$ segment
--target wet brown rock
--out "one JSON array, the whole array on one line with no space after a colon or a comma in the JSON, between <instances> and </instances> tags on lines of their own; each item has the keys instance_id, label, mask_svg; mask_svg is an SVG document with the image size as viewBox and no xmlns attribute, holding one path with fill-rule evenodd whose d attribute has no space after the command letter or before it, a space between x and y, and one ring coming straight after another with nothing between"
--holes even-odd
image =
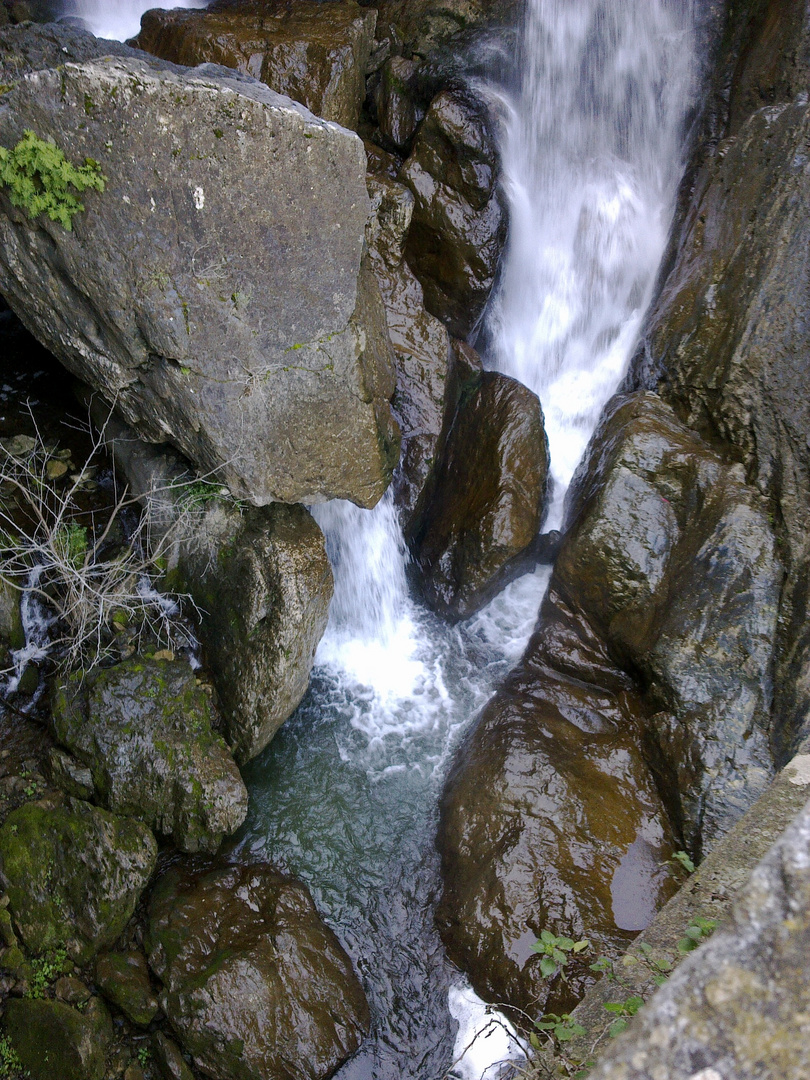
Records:
<instances>
[{"instance_id":1,"label":"wet brown rock","mask_svg":"<svg viewBox=\"0 0 810 1080\"><path fill-rule=\"evenodd\" d=\"M521 6L520 0L375 0L375 6L379 11L377 36L381 39L388 37L400 44L405 53L423 57L450 45L451 41L462 33L479 31L491 25L501 23L516 24L520 16Z\"/></svg>"},{"instance_id":2,"label":"wet brown rock","mask_svg":"<svg viewBox=\"0 0 810 1080\"><path fill-rule=\"evenodd\" d=\"M727 441L743 464L749 481L768 497L786 558L787 577L781 611L772 743L776 758L783 762L807 732L810 703L810 631L807 582L810 565L810 374L806 360L810 346L810 312L806 290L810 225L805 211L810 194L806 147L810 132L810 108L801 96L779 103L784 94L805 91L809 36L805 5L772 3L764 26L765 36L750 42L732 89L728 135L709 151L693 179L692 191L676 241L673 266L649 318L642 351L636 363L636 381L658 388L684 421L708 437ZM768 99L776 102L764 108L752 108ZM805 22L804 35L797 30L796 20ZM795 34L785 50L785 35Z\"/></svg>"},{"instance_id":3,"label":"wet brown rock","mask_svg":"<svg viewBox=\"0 0 810 1080\"><path fill-rule=\"evenodd\" d=\"M487 1000L507 1003L539 1017L544 1011L567 1012L594 977L587 968L598 955L618 955L675 889L664 864L673 847L665 813L637 744L637 728L644 711L628 677L614 665L596 634L560 593L552 588L543 606L539 627L521 662L489 705L456 759L443 796L440 835L444 889L437 920L451 957L469 976L476 991ZM592 947L566 966L567 981L542 976L539 956L530 949L543 930L575 939L589 938Z\"/></svg>"},{"instance_id":4,"label":"wet brown rock","mask_svg":"<svg viewBox=\"0 0 810 1080\"><path fill-rule=\"evenodd\" d=\"M206 10L146 11L134 45L166 60L192 67L206 62L234 68L261 81L279 93L300 102L317 115L350 128L356 128L365 91L365 73L374 42L376 10L360 7L351 0L327 0L315 4L301 0L252 0L248 3L220 0Z\"/></svg>"},{"instance_id":5,"label":"wet brown rock","mask_svg":"<svg viewBox=\"0 0 810 1080\"><path fill-rule=\"evenodd\" d=\"M494 131L485 104L468 91L446 90L433 100L416 138L411 154L401 170L401 178L415 194L415 208L406 250L406 259L424 288L426 309L444 321L454 336L466 339L479 319L491 291L506 236L506 209L498 186L500 167Z\"/></svg>"},{"instance_id":6,"label":"wet brown rock","mask_svg":"<svg viewBox=\"0 0 810 1080\"><path fill-rule=\"evenodd\" d=\"M157 1031L153 1037L152 1042L153 1054L161 1077L165 1080L194 1080L191 1070L186 1063L178 1046L161 1032Z\"/></svg>"},{"instance_id":7,"label":"wet brown rock","mask_svg":"<svg viewBox=\"0 0 810 1080\"><path fill-rule=\"evenodd\" d=\"M646 693L646 750L656 770L674 821L694 854L725 832L767 786L773 771L768 742L774 645L783 572L764 502L756 490L747 485L742 467L728 462L677 420L671 409L652 393L615 401L572 485L568 532L555 566L555 577L603 637L615 661L638 675Z\"/></svg>"},{"instance_id":8,"label":"wet brown rock","mask_svg":"<svg viewBox=\"0 0 810 1080\"><path fill-rule=\"evenodd\" d=\"M401 57L393 57L386 62L381 71L380 82L375 93L375 103L381 140L400 151L405 151L409 146L418 126L425 114L424 109L420 104L418 95L410 84L417 68L417 62Z\"/></svg>"},{"instance_id":9,"label":"wet brown rock","mask_svg":"<svg viewBox=\"0 0 810 1080\"><path fill-rule=\"evenodd\" d=\"M397 370L397 387L392 402L402 433L402 455L394 480L395 498L406 534L412 530L421 511L428 482L434 472L441 437L449 406L450 338L444 325L424 309L422 287L403 259L404 247L412 219L414 200L408 188L382 177L369 177L368 183L375 214L370 240L372 262L380 287Z\"/></svg>"},{"instance_id":10,"label":"wet brown rock","mask_svg":"<svg viewBox=\"0 0 810 1080\"><path fill-rule=\"evenodd\" d=\"M548 449L540 404L535 395L519 382L497 373L488 372L482 375L479 383L461 403L438 466L434 488L414 544L426 599L437 611L451 618L465 618L484 605L508 580L516 558L530 545L540 528L548 481Z\"/></svg>"},{"instance_id":11,"label":"wet brown rock","mask_svg":"<svg viewBox=\"0 0 810 1080\"><path fill-rule=\"evenodd\" d=\"M226 866L206 865L170 869L152 890L146 946L151 967L164 984L163 1006L182 1043L202 1072L218 1080L283 1080L292 1075L314 1080L329 1076L359 1046L370 1022L365 997L348 959L333 933L323 924L306 889L265 864Z\"/></svg>"}]
</instances>

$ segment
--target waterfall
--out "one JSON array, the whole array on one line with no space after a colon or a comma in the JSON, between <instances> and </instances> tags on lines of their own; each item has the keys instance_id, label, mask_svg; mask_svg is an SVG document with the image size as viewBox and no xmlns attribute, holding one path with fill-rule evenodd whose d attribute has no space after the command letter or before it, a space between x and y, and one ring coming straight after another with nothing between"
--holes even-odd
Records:
<instances>
[{"instance_id":1,"label":"waterfall","mask_svg":"<svg viewBox=\"0 0 810 1080\"><path fill-rule=\"evenodd\" d=\"M149 9L157 7L190 8L205 8L209 0L173 0L168 4L158 4L145 0L74 0L65 5L69 13L82 19L90 31L99 37L124 41L138 34L142 14Z\"/></svg>"},{"instance_id":2,"label":"waterfall","mask_svg":"<svg viewBox=\"0 0 810 1080\"><path fill-rule=\"evenodd\" d=\"M534 389L543 404L556 494L547 525L559 527L564 494L604 406L623 376L651 295L672 216L676 188L682 174L683 122L695 92L696 73L693 11L691 0L529 0L520 54L521 82L517 98L503 97L506 117L502 154L510 217L509 241L500 281L486 318L492 365Z\"/></svg>"}]
</instances>

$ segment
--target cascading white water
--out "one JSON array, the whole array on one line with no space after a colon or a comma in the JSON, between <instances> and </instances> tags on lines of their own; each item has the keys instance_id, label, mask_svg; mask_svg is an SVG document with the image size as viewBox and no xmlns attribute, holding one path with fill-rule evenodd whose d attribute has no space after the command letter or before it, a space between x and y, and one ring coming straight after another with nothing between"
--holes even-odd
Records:
<instances>
[{"instance_id":1,"label":"cascading white water","mask_svg":"<svg viewBox=\"0 0 810 1080\"><path fill-rule=\"evenodd\" d=\"M516 99L504 98L507 116L503 160L510 215L509 241L501 280L487 317L496 367L531 387L542 400L549 439L555 495L547 526L559 527L564 494L605 404L622 378L649 300L671 220L675 191L682 172L683 120L694 94L696 77L693 4L688 0L529 0L522 43L520 91Z\"/></svg>"},{"instance_id":2,"label":"cascading white water","mask_svg":"<svg viewBox=\"0 0 810 1080\"><path fill-rule=\"evenodd\" d=\"M549 576L543 569L514 583L482 612L456 629L444 625L409 597L406 549L390 494L370 513L344 503L315 507L335 570L335 597L308 699L251 771L252 813L243 843L252 852L265 852L305 877L362 973L377 1020L374 1035L340 1074L342 1080L434 1077L447 1070L448 1040L459 1022L453 1075L468 1080L497 1076L492 1066L519 1048L503 1023L491 1024L482 1005L447 966L431 920L439 873L434 843L437 799L447 759L460 734L526 645ZM511 214L510 237L500 285L488 313L489 364L523 381L539 394L545 411L556 490L549 525L559 525L564 492L606 402L624 374L662 254L681 171L682 130L694 84L691 0L528 0L517 93L496 90L506 115L503 161Z\"/></svg>"},{"instance_id":3,"label":"cascading white water","mask_svg":"<svg viewBox=\"0 0 810 1080\"><path fill-rule=\"evenodd\" d=\"M151 8L160 7L191 8L202 8L207 6L208 0L174 0L170 3L164 4L153 3L148 0L75 0L68 6L70 12L83 20L92 33L99 37L123 41L139 33L141 15Z\"/></svg>"}]
</instances>

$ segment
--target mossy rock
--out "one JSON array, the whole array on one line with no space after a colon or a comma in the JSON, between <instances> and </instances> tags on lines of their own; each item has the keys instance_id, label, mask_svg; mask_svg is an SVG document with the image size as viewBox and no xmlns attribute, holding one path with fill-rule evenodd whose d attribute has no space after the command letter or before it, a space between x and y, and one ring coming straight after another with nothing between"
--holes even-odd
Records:
<instances>
[{"instance_id":1,"label":"mossy rock","mask_svg":"<svg viewBox=\"0 0 810 1080\"><path fill-rule=\"evenodd\" d=\"M4 1027L26 1075L32 1080L102 1080L105 1074L105 1055L113 1033L111 1021L106 1009L98 999L94 999L83 1013L58 1001L10 998L6 1006Z\"/></svg>"},{"instance_id":2,"label":"mossy rock","mask_svg":"<svg viewBox=\"0 0 810 1080\"><path fill-rule=\"evenodd\" d=\"M76 962L85 962L102 949L111 945L125 928L156 864L157 846L151 831L138 822L116 816L80 800L68 799L63 803L28 803L10 814L0 830L0 865L16 927L27 948L36 954L65 947Z\"/></svg>"},{"instance_id":3,"label":"mossy rock","mask_svg":"<svg viewBox=\"0 0 810 1080\"><path fill-rule=\"evenodd\" d=\"M107 953L98 958L96 969L96 981L104 996L122 1012L133 1023L142 1027L147 1027L158 1012L158 1002L151 985L145 956L141 952Z\"/></svg>"},{"instance_id":4,"label":"mossy rock","mask_svg":"<svg viewBox=\"0 0 810 1080\"><path fill-rule=\"evenodd\" d=\"M213 731L217 718L209 697L187 662L135 658L90 677L78 672L56 690L52 704L54 734L90 772L101 802L111 811L138 819L168 837L186 852L215 851L224 836L240 827L247 813L247 793L236 766L222 739Z\"/></svg>"}]
</instances>

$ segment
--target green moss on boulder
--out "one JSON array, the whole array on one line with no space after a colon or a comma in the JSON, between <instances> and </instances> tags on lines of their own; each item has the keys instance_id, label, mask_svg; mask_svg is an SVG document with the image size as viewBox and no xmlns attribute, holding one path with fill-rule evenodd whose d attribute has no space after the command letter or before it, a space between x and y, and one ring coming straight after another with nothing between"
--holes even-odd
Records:
<instances>
[{"instance_id":1,"label":"green moss on boulder","mask_svg":"<svg viewBox=\"0 0 810 1080\"><path fill-rule=\"evenodd\" d=\"M139 822L116 816L80 800L68 799L63 803L29 803L11 813L0 830L0 866L15 923L25 946L37 955L56 948L66 948L75 961L84 962L117 939L131 916L155 866L157 847L153 834Z\"/></svg>"},{"instance_id":2,"label":"green moss on boulder","mask_svg":"<svg viewBox=\"0 0 810 1080\"><path fill-rule=\"evenodd\" d=\"M102 1080L105 1074L105 1054L113 1033L109 1015L99 999L94 999L83 1013L60 1002L48 1000L10 999L6 1006L4 1028L27 1076L32 1080Z\"/></svg>"}]
</instances>

